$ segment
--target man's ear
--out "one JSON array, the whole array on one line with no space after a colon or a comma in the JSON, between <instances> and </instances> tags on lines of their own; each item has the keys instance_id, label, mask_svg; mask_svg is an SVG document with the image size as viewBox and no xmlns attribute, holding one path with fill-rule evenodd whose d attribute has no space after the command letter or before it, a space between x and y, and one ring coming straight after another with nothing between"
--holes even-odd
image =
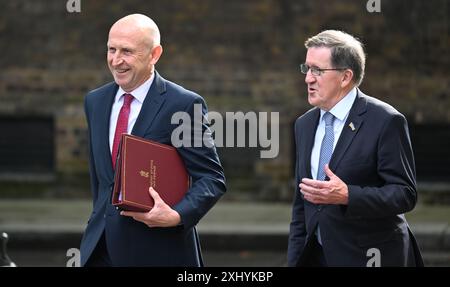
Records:
<instances>
[{"instance_id":1,"label":"man's ear","mask_svg":"<svg viewBox=\"0 0 450 287\"><path fill-rule=\"evenodd\" d=\"M161 45L156 45L158 46L153 47L151 53L151 64L154 65L157 63L163 52L163 49Z\"/></svg>"},{"instance_id":2,"label":"man's ear","mask_svg":"<svg viewBox=\"0 0 450 287\"><path fill-rule=\"evenodd\" d=\"M343 74L343 77L341 81L341 86L342 88L346 87L350 84L352 83L354 74L353 75L353 71L349 69L346 69Z\"/></svg>"}]
</instances>

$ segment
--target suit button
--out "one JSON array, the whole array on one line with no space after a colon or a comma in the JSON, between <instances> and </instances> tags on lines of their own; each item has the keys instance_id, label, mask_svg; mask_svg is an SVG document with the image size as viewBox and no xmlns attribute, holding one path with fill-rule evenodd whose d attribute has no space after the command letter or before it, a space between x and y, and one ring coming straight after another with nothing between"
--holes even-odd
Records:
<instances>
[{"instance_id":1,"label":"suit button","mask_svg":"<svg viewBox=\"0 0 450 287\"><path fill-rule=\"evenodd\" d=\"M322 210L322 206L318 206L317 210L320 211Z\"/></svg>"},{"instance_id":2,"label":"suit button","mask_svg":"<svg viewBox=\"0 0 450 287\"><path fill-rule=\"evenodd\" d=\"M104 214L103 218L104 216L104 220L106 218L106 214Z\"/></svg>"}]
</instances>

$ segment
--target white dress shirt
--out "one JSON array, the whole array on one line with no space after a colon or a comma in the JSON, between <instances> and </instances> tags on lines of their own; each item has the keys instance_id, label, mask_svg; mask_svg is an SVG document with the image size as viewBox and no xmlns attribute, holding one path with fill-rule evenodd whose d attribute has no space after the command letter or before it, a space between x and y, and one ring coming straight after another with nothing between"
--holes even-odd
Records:
<instances>
[{"instance_id":1,"label":"white dress shirt","mask_svg":"<svg viewBox=\"0 0 450 287\"><path fill-rule=\"evenodd\" d=\"M131 101L130 112L128 122L127 133L130 134L133 128L142 107L144 101L152 83L154 78L154 73L152 73L151 77L140 86L133 91L129 92L134 98L132 102ZM123 95L127 93L120 86L115 96L115 99L113 104L110 118L109 131L109 140L110 152L112 152L112 147L114 139L118 116L124 100L124 96Z\"/></svg>"}]
</instances>

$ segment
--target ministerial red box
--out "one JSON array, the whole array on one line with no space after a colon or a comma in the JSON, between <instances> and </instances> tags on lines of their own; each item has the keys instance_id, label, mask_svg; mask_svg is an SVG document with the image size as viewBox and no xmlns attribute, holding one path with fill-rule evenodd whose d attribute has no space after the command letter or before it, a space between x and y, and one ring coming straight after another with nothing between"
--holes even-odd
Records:
<instances>
[{"instance_id":1,"label":"ministerial red box","mask_svg":"<svg viewBox=\"0 0 450 287\"><path fill-rule=\"evenodd\" d=\"M163 201L172 207L182 199L189 188L190 184L190 178L183 161L177 151L174 147L132 135L126 134L122 134L116 166L115 181L112 197L112 204L122 210L145 212L150 211L155 203L149 193L149 187L152 186L159 194Z\"/></svg>"}]
</instances>

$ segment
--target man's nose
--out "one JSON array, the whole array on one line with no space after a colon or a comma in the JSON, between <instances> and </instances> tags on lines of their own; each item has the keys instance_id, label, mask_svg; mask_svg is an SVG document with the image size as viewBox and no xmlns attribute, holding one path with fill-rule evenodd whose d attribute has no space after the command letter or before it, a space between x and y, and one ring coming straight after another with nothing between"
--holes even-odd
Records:
<instances>
[{"instance_id":1,"label":"man's nose","mask_svg":"<svg viewBox=\"0 0 450 287\"><path fill-rule=\"evenodd\" d=\"M311 70L308 70L308 71L305 76L305 83L309 84L314 82L317 79L312 75Z\"/></svg>"},{"instance_id":2,"label":"man's nose","mask_svg":"<svg viewBox=\"0 0 450 287\"><path fill-rule=\"evenodd\" d=\"M123 60L119 52L117 50L112 57L112 64L113 66L117 66L121 64L123 61Z\"/></svg>"}]
</instances>

